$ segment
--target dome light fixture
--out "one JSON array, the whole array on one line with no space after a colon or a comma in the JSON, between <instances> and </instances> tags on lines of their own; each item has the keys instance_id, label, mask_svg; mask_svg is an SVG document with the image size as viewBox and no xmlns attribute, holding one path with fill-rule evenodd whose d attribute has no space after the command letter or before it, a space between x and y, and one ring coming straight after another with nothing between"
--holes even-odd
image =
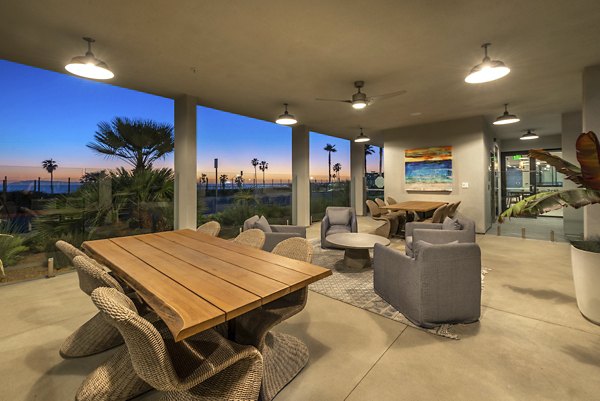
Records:
<instances>
[{"instance_id":1,"label":"dome light fixture","mask_svg":"<svg viewBox=\"0 0 600 401\"><path fill-rule=\"evenodd\" d=\"M505 109L504 114L496 118L496 120L492 123L495 125L504 125L516 123L520 121L520 120L517 116L513 114L509 114L508 110L507 109L508 103L507 103L503 105L505 106Z\"/></svg>"},{"instance_id":2,"label":"dome light fixture","mask_svg":"<svg viewBox=\"0 0 600 401\"><path fill-rule=\"evenodd\" d=\"M472 68L470 74L465 78L465 82L472 84L490 82L502 78L510 73L510 69L500 60L492 60L488 55L487 50L491 43L485 43L481 46L484 48L485 55L481 63Z\"/></svg>"},{"instance_id":3,"label":"dome light fixture","mask_svg":"<svg viewBox=\"0 0 600 401\"><path fill-rule=\"evenodd\" d=\"M363 130L364 129L360 128L360 135L355 138L354 141L354 142L358 143L369 142L370 140L370 138L368 136L364 135Z\"/></svg>"},{"instance_id":4,"label":"dome light fixture","mask_svg":"<svg viewBox=\"0 0 600 401\"><path fill-rule=\"evenodd\" d=\"M72 58L69 64L65 65L65 69L72 74L83 77L92 79L105 80L114 78L114 73L109 68L107 64L101 60L95 57L91 50L91 45L95 40L88 37L82 37L88 44L88 50L84 56L77 56Z\"/></svg>"},{"instance_id":5,"label":"dome light fixture","mask_svg":"<svg viewBox=\"0 0 600 401\"><path fill-rule=\"evenodd\" d=\"M279 115L279 116L275 122L278 124L283 125L293 125L297 123L298 122L294 115L289 113L287 108L289 104L285 103L284 104L285 110L283 114Z\"/></svg>"},{"instance_id":6,"label":"dome light fixture","mask_svg":"<svg viewBox=\"0 0 600 401\"><path fill-rule=\"evenodd\" d=\"M539 137L538 135L534 133L532 129L528 129L525 134L523 134L520 138L520 140L531 140L538 139Z\"/></svg>"}]
</instances>

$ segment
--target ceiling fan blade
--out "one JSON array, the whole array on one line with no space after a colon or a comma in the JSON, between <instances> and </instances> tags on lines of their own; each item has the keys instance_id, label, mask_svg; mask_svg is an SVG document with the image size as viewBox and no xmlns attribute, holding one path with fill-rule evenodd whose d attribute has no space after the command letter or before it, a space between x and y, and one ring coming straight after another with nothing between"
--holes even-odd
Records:
<instances>
[{"instance_id":1,"label":"ceiling fan blade","mask_svg":"<svg viewBox=\"0 0 600 401\"><path fill-rule=\"evenodd\" d=\"M339 102L352 103L352 101L350 100L332 99L317 98L314 100L321 101L332 101Z\"/></svg>"},{"instance_id":2,"label":"ceiling fan blade","mask_svg":"<svg viewBox=\"0 0 600 401\"><path fill-rule=\"evenodd\" d=\"M408 91L404 90L400 90L400 91L393 92L376 96L370 97L370 101L381 100L397 96L405 94Z\"/></svg>"}]
</instances>

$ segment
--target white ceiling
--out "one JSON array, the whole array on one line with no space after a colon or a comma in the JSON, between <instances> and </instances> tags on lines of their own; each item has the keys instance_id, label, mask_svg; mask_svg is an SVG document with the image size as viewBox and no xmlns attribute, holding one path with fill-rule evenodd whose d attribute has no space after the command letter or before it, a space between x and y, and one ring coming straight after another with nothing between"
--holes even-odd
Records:
<instances>
[{"instance_id":1,"label":"white ceiling","mask_svg":"<svg viewBox=\"0 0 600 401\"><path fill-rule=\"evenodd\" d=\"M600 63L600 4L598 0L457 1L331 0L286 2L270 0L179 1L54 0L39 1L3 0L0 5L0 58L61 72L69 59L86 51L82 36L95 37L94 54L108 63L116 74L112 84L169 97L186 93L199 97L199 104L270 121L282 111L281 103L288 102L293 113L314 131L349 138L358 135L358 125L375 138L382 129L484 114L490 122L503 111L503 103L510 102L510 111L521 116L522 123L495 130L499 138L519 137L522 129L535 128L540 135L560 133L560 113L580 109L582 68ZM504 61L513 70L508 77L488 84L469 85L462 81L472 66L482 61L481 43L491 41L490 56ZM369 96L404 89L405 95L373 104L365 110L355 111L347 104L314 101L314 97L350 98L355 80L367 81L364 90Z\"/></svg>"}]
</instances>

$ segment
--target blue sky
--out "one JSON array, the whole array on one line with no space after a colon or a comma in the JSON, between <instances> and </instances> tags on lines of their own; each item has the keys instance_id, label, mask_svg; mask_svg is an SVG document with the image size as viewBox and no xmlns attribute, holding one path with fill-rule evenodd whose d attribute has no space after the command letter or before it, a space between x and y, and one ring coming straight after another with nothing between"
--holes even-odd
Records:
<instances>
[{"instance_id":1,"label":"blue sky","mask_svg":"<svg viewBox=\"0 0 600 401\"><path fill-rule=\"evenodd\" d=\"M0 60L0 74L3 78L0 94L0 166L32 166L21 171L37 169L43 159L54 158L60 166L57 173L84 168L110 168L125 164L117 160L108 160L84 146L92 140L98 121L109 121L116 116L147 119L174 124L173 100L90 80ZM214 157L220 158L220 169L222 173L236 174L242 169L246 177L254 172L249 160L255 157L269 162L268 179L288 178L291 173L291 128L268 122L198 106L198 172L214 173L212 166ZM332 164L338 162L342 163L342 176L348 175L350 141L311 132L311 175L319 178L327 176L327 153L321 149L328 143L335 144L339 152L332 154ZM173 166L173 156L169 155L164 161L156 162L156 166ZM369 170L377 168L378 155L368 158ZM14 175L14 169L0 168L0 173Z\"/></svg>"}]
</instances>

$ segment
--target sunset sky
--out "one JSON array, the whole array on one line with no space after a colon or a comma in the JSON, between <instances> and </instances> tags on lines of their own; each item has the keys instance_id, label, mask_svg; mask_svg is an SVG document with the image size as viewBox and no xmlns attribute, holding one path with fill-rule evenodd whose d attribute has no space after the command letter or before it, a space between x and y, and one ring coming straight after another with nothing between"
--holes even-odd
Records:
<instances>
[{"instance_id":1,"label":"sunset sky","mask_svg":"<svg viewBox=\"0 0 600 401\"><path fill-rule=\"evenodd\" d=\"M40 167L42 159L54 158L60 167L55 174L57 179L66 178L78 179L84 169L92 170L117 167L125 164L118 160L107 160L85 146L92 140L98 121L109 121L116 116L147 119L174 124L173 100L85 79L0 60L0 71L3 81L0 97L0 176L9 176L9 181L29 179L47 175ZM219 174L235 175L243 170L247 180L252 179L254 171L250 162L254 157L269 162L266 179L289 179L291 174L291 128L264 121L198 106L198 174L207 173L210 178L214 177L213 158L219 158ZM317 179L327 179L327 153L322 148L328 143L336 145L337 152L332 155L332 163L342 163L342 177L349 176L350 152L350 141L311 132L311 175ZM368 159L368 170L378 170L378 151ZM173 154L154 165L173 167Z\"/></svg>"}]
</instances>

